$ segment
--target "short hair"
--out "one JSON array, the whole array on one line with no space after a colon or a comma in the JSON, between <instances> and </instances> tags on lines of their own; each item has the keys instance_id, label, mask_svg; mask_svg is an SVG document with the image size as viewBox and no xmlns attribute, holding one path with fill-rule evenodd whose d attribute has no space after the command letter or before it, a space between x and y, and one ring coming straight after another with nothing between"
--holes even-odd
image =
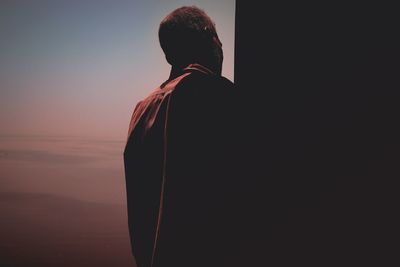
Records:
<instances>
[{"instance_id":1,"label":"short hair","mask_svg":"<svg viewBox=\"0 0 400 267\"><path fill-rule=\"evenodd\" d=\"M175 10L165 17L160 24L159 31L159 38L160 44L166 56L168 62L172 65L182 65L190 63L197 63L201 62L202 58L207 56L213 49L213 41L216 36L218 41L219 41L214 23L208 15L201 9L195 6L184 6Z\"/></svg>"}]
</instances>

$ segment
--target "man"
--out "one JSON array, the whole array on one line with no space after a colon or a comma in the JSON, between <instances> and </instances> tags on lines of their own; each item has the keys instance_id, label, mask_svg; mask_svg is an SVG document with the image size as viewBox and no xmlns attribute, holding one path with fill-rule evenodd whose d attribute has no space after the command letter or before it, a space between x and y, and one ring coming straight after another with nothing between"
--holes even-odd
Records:
<instances>
[{"instance_id":1,"label":"man","mask_svg":"<svg viewBox=\"0 0 400 267\"><path fill-rule=\"evenodd\" d=\"M171 67L170 78L145 99L137 104L130 123L128 138L124 154L127 194L129 226L132 248L138 267L159 266L223 266L230 263L229 247L233 242L229 241L231 225L231 214L234 191L228 181L232 173L232 162L234 154L232 143L234 137L232 103L234 91L232 82L221 76L223 55L222 47L214 24L204 11L194 6L177 8L161 22L159 29L160 44Z\"/></svg>"}]
</instances>

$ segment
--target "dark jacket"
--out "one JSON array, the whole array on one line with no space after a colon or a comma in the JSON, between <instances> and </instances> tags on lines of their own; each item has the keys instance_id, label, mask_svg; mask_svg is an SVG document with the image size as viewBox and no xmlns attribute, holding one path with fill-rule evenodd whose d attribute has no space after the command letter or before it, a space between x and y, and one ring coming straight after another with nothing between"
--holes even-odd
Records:
<instances>
[{"instance_id":1,"label":"dark jacket","mask_svg":"<svg viewBox=\"0 0 400 267\"><path fill-rule=\"evenodd\" d=\"M167 81L145 99L137 104L130 123L128 139L124 153L128 209L128 220L133 253L139 267L162 266L215 266L222 264L227 256L222 250L226 249L230 229L229 224L232 215L230 205L234 193L229 183L232 162L234 154L233 137L233 115L232 110L234 90L233 84L225 78L214 74L203 66L192 64L182 71L182 75Z\"/></svg>"}]
</instances>

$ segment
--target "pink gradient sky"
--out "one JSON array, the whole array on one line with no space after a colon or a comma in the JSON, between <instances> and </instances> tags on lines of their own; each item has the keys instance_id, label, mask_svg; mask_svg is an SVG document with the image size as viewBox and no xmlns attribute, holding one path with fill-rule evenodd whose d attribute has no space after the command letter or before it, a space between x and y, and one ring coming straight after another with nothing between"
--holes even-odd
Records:
<instances>
[{"instance_id":1,"label":"pink gradient sky","mask_svg":"<svg viewBox=\"0 0 400 267\"><path fill-rule=\"evenodd\" d=\"M165 80L170 71L158 42L157 31L159 23L164 16L178 6L195 4L206 11L215 22L223 45L225 57L223 75L233 81L234 43L234 0L213 1L209 0L186 1L182 0L162 1L93 0L73 1L53 1L39 0L34 2L21 0L0 2L1 23L0 32L2 39L0 46L0 135L30 135L75 136L103 139L125 140L130 117L136 103Z\"/></svg>"}]
</instances>

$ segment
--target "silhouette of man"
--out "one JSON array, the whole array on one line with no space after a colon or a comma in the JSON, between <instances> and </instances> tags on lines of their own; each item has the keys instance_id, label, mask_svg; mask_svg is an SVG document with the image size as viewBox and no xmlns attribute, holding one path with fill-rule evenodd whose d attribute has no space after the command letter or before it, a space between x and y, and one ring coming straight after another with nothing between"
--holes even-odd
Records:
<instances>
[{"instance_id":1,"label":"silhouette of man","mask_svg":"<svg viewBox=\"0 0 400 267\"><path fill-rule=\"evenodd\" d=\"M195 6L178 8L167 16L161 23L159 29L159 41L168 62L172 66L169 79L142 101L138 103L133 113L129 128L128 139L124 153L129 227L133 254L139 267L158 266L223 266L229 263L229 241L230 232L232 188L229 184L233 156L232 99L234 88L232 82L221 76L223 56L222 45L218 37L214 23L204 11Z\"/></svg>"}]
</instances>

